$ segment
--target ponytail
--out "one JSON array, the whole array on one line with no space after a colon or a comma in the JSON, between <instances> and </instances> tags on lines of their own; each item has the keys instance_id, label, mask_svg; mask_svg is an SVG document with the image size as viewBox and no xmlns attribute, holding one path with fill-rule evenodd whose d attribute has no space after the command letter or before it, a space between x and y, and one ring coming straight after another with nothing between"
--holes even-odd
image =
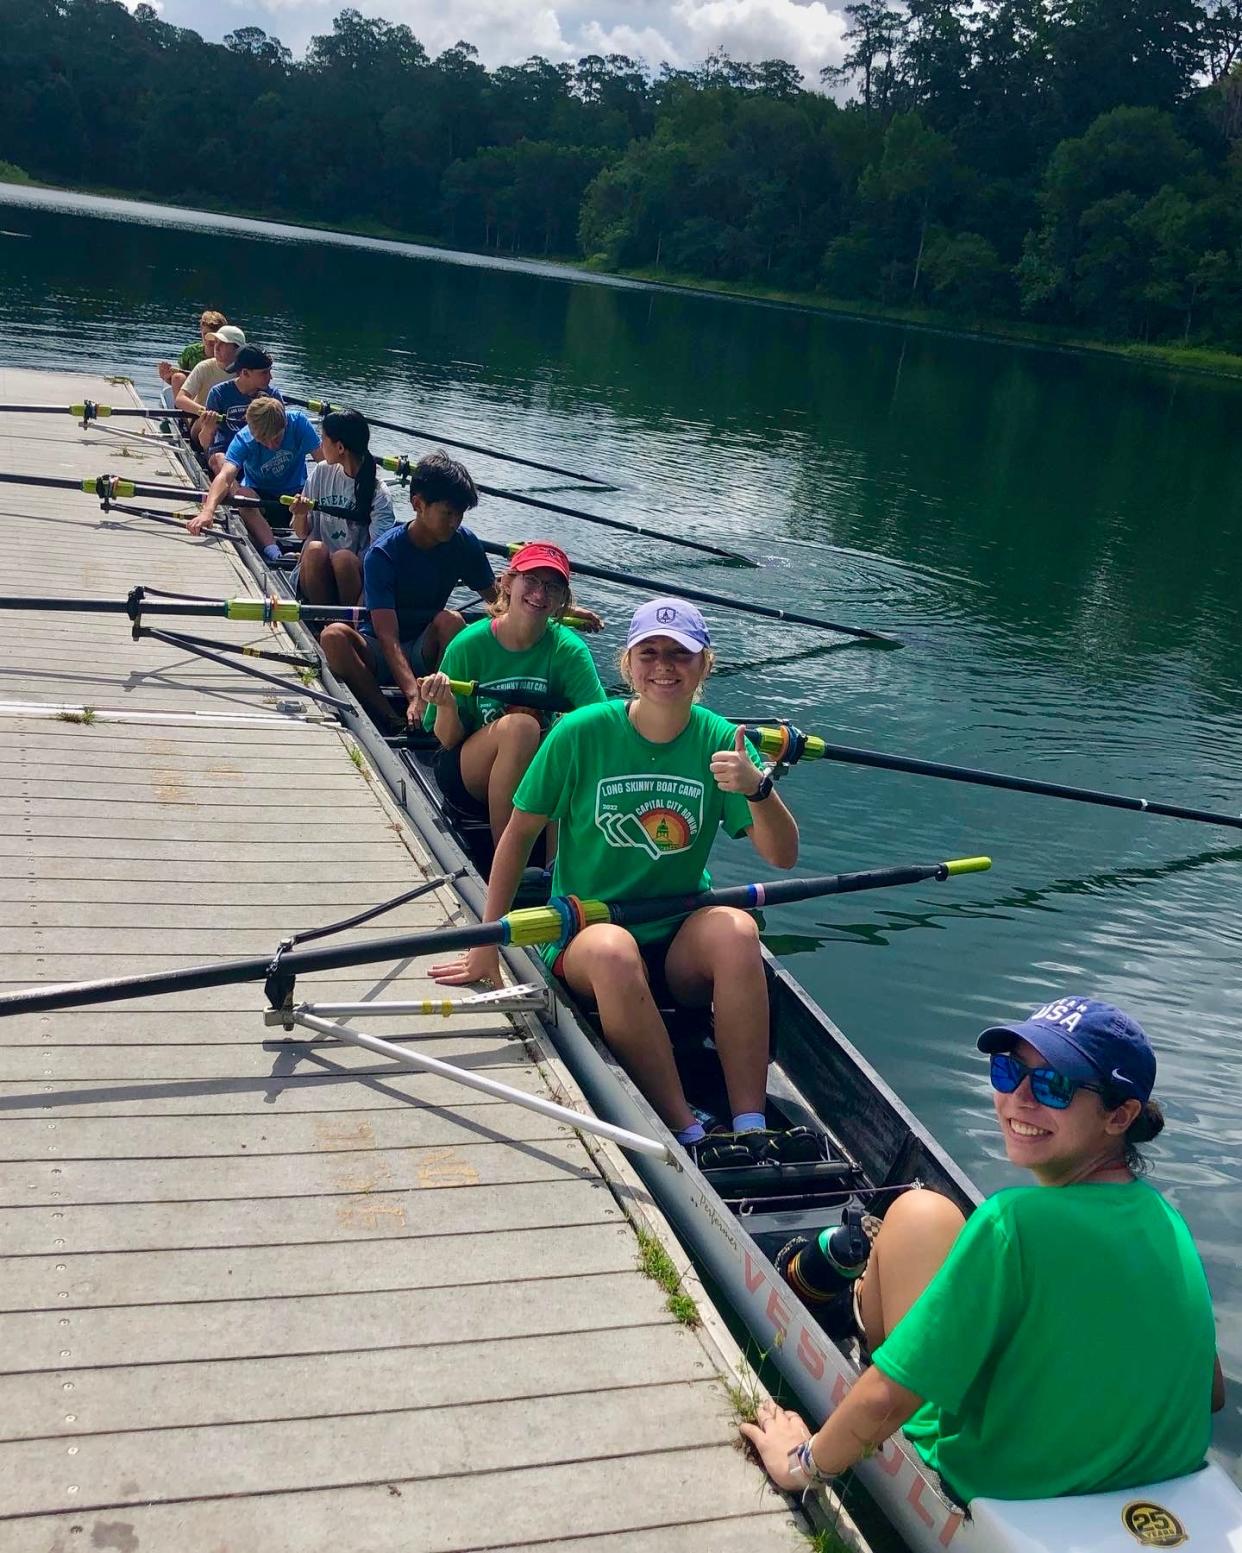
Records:
<instances>
[{"instance_id":1,"label":"ponytail","mask_svg":"<svg viewBox=\"0 0 1242 1553\"><path fill-rule=\"evenodd\" d=\"M1136 1175L1145 1175L1150 1167L1149 1162L1138 1146L1153 1141L1161 1132L1166 1124L1162 1106L1155 1099L1148 1099L1127 1130L1123 1139L1123 1155L1126 1166Z\"/></svg>"},{"instance_id":2,"label":"ponytail","mask_svg":"<svg viewBox=\"0 0 1242 1553\"><path fill-rule=\"evenodd\" d=\"M369 449L370 427L364 416L356 410L330 410L322 419L322 434L340 443L360 461L355 480L355 513L369 524L378 479L377 463Z\"/></svg>"}]
</instances>

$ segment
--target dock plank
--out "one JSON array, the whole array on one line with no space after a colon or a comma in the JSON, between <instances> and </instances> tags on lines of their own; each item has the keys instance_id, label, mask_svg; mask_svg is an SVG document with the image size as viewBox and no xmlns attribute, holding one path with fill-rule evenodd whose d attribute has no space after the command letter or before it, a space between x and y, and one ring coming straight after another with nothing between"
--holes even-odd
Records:
<instances>
[{"instance_id":1,"label":"dock plank","mask_svg":"<svg viewBox=\"0 0 1242 1553\"><path fill-rule=\"evenodd\" d=\"M747 1548L777 1547L804 1552L807 1544L782 1499L758 1483L731 1445L632 1454L517 1471L457 1476L448 1495L442 1483L402 1475L346 1490L330 1484L298 1494L263 1495L168 1506L120 1505L84 1516L76 1510L38 1523L46 1542L34 1548L0 1523L0 1553L70 1553L75 1523L102 1547L131 1537L130 1548L186 1548L189 1535L213 1553L262 1547L265 1553L333 1553L364 1548L370 1553L463 1553L569 1540L613 1536L613 1548L626 1547L633 1532L700 1529L699 1549L717 1549L713 1536L718 1525L733 1533L740 1517L750 1533Z\"/></svg>"}]
</instances>

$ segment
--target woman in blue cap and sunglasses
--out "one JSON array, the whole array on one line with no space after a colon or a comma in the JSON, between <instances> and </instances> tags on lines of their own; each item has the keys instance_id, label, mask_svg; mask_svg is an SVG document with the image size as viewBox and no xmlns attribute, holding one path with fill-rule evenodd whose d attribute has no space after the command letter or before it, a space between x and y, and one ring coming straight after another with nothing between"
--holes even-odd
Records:
<instances>
[{"instance_id":1,"label":"woman in blue cap and sunglasses","mask_svg":"<svg viewBox=\"0 0 1242 1553\"><path fill-rule=\"evenodd\" d=\"M765 1403L755 1424L742 1426L778 1486L798 1489L843 1472L899 1428L957 1498L1038 1499L1134 1487L1195 1472L1205 1460L1212 1413L1225 1402L1209 1289L1189 1231L1178 1212L1141 1178L1146 1166L1137 1146L1155 1138L1165 1123L1153 1090L1157 1061L1143 1029L1121 1009L1085 997L1065 997L1040 1007L1026 1020L985 1029L977 1044L990 1058L995 1110L1009 1160L1036 1180L989 1197L966 1221L949 1200L931 1191L909 1191L893 1201L862 1266L844 1264L829 1231L813 1242L792 1241L780 1256L786 1278L834 1337L856 1336L872 1365L813 1437L798 1415Z\"/></svg>"},{"instance_id":2,"label":"woman in blue cap and sunglasses","mask_svg":"<svg viewBox=\"0 0 1242 1553\"><path fill-rule=\"evenodd\" d=\"M513 797L513 813L496 849L485 908L485 921L507 912L535 839L553 819L561 822L552 886L556 896L623 899L690 893L710 885L705 863L718 832L747 837L767 863L788 869L797 860L798 828L736 726L697 702L713 660L707 626L695 605L675 597L652 600L634 612L620 666L633 696L575 710L562 717L538 749ZM763 1132L769 1043L767 990L757 926L750 912L711 906L687 916L629 928L613 924L592 924L544 957L575 994L597 1005L604 1037L683 1145L700 1143L711 1121L689 1107L656 997L664 991L677 1003L714 1009L714 1037L725 1076L734 1133ZM431 971L436 980L454 985L499 977L497 950L485 947Z\"/></svg>"}]
</instances>

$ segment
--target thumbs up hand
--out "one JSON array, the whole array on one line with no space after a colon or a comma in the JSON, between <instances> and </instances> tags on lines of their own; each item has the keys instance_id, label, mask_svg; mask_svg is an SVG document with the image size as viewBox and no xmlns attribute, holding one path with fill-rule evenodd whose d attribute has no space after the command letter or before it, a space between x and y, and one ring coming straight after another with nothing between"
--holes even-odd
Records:
<instances>
[{"instance_id":1,"label":"thumbs up hand","mask_svg":"<svg viewBox=\"0 0 1242 1553\"><path fill-rule=\"evenodd\" d=\"M710 770L719 788L725 792L736 792L748 797L753 796L759 788L762 774L750 758L744 726L739 726L736 730L733 750L718 751L711 757Z\"/></svg>"}]
</instances>

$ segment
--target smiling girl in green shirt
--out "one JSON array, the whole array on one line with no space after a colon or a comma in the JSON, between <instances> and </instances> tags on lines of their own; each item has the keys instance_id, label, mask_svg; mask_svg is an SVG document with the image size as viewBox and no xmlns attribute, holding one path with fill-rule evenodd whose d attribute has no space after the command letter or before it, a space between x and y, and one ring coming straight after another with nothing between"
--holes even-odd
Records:
<instances>
[{"instance_id":1,"label":"smiling girl in green shirt","mask_svg":"<svg viewBox=\"0 0 1242 1553\"><path fill-rule=\"evenodd\" d=\"M748 748L743 731L695 702L712 663L709 634L699 610L682 599L659 599L639 607L630 627L621 669L634 690L631 700L584 708L563 718L547 738L515 793L513 815L497 847L484 915L492 921L507 912L534 841L551 819L561 821L553 893L611 900L682 893L707 886L706 859L718 831L749 836L759 854L775 867L792 868L799 850L797 825ZM768 999L757 926L752 914L731 908L713 907L632 931L614 924L593 924L572 938L552 967L576 995L597 1006L604 1036L645 1095L684 1145L701 1141L705 1127L686 1102L669 1037L651 988L684 1006L710 1006L736 1132L763 1129L768 1053ZM431 973L449 985L499 978L497 950L485 947Z\"/></svg>"}]
</instances>

